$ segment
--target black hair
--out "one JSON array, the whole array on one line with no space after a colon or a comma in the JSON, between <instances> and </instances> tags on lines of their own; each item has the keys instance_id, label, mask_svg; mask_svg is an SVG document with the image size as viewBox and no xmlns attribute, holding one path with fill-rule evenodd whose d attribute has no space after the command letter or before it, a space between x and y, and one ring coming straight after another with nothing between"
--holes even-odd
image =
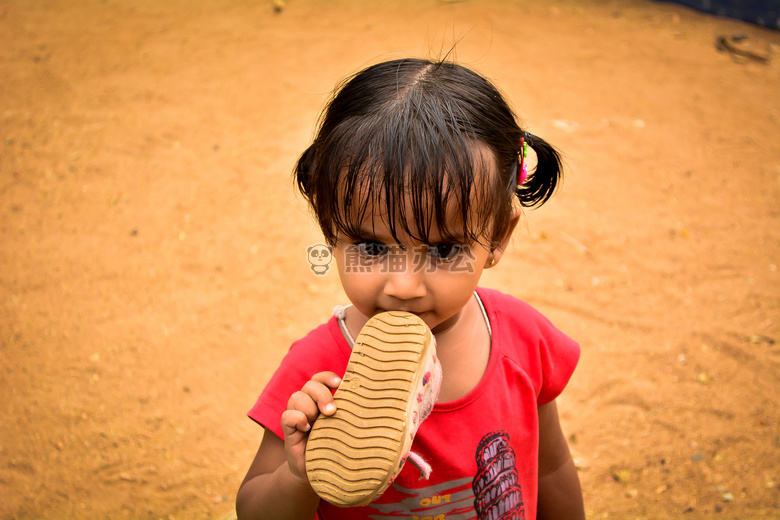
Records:
<instances>
[{"instance_id":1,"label":"black hair","mask_svg":"<svg viewBox=\"0 0 780 520\"><path fill-rule=\"evenodd\" d=\"M377 211L383 217L396 242L400 231L425 244L432 225L436 225L443 237L474 243L487 236L491 249L506 235L510 225L514 196L524 208L541 205L551 197L562 174L561 156L551 145L521 129L514 113L496 87L480 75L459 64L418 59L400 59L370 66L347 79L337 89L322 114L314 141L299 159L294 172L298 187L309 203L328 243L335 244L339 235L356 238L364 218ZM521 137L536 154L538 162L524 183L518 187L517 178L520 165ZM463 229L448 229L446 216L456 208Z\"/></svg>"}]
</instances>

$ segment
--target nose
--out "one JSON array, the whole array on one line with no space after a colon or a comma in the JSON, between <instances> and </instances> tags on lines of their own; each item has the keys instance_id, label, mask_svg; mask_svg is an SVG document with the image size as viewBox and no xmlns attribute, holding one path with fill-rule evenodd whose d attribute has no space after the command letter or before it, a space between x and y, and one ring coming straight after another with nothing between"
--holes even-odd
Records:
<instances>
[{"instance_id":1,"label":"nose","mask_svg":"<svg viewBox=\"0 0 780 520\"><path fill-rule=\"evenodd\" d=\"M384 287L384 293L389 296L404 300L422 297L426 295L427 291L425 283L425 270L419 266L414 265L416 258L410 247L404 255L397 251L394 265L389 265L386 279Z\"/></svg>"}]
</instances>

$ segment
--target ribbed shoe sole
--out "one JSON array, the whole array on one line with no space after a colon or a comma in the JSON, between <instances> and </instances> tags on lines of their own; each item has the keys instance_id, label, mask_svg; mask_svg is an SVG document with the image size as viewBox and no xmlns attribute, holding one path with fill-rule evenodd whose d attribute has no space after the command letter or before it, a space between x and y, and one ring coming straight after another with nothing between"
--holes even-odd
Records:
<instances>
[{"instance_id":1,"label":"ribbed shoe sole","mask_svg":"<svg viewBox=\"0 0 780 520\"><path fill-rule=\"evenodd\" d=\"M341 383L333 396L337 410L333 416L320 415L315 422L309 435L305 457L307 474L312 487L320 497L337 506L359 506L368 504L388 487L404 462L402 450L405 438L412 429L411 411L416 400L415 390L424 374L424 362L434 338L425 323L414 314L392 311L376 315L367 322L358 336Z\"/></svg>"}]
</instances>

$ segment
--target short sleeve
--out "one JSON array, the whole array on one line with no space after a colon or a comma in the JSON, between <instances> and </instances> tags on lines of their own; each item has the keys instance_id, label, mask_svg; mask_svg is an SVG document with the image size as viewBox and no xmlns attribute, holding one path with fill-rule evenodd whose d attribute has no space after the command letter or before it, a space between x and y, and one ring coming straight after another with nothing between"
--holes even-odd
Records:
<instances>
[{"instance_id":1,"label":"short sleeve","mask_svg":"<svg viewBox=\"0 0 780 520\"><path fill-rule=\"evenodd\" d=\"M293 343L280 365L274 373L255 404L248 413L249 418L283 438L280 421L283 412L291 395L302 388L305 383L316 373L324 371L332 371L340 375L345 371L350 351L338 328L334 318L315 329L304 338Z\"/></svg>"},{"instance_id":2,"label":"short sleeve","mask_svg":"<svg viewBox=\"0 0 780 520\"><path fill-rule=\"evenodd\" d=\"M542 384L537 400L539 406L549 403L559 396L568 383L575 369L580 357L580 348L578 343L553 326L546 318L538 325L542 334L539 343L539 358L542 375Z\"/></svg>"}]
</instances>

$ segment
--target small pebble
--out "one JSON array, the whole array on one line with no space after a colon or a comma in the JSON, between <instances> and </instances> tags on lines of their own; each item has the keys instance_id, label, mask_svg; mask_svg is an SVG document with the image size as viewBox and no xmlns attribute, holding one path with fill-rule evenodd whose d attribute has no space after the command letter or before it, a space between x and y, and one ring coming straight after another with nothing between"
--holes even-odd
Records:
<instances>
[{"instance_id":1,"label":"small pebble","mask_svg":"<svg viewBox=\"0 0 780 520\"><path fill-rule=\"evenodd\" d=\"M620 470L613 474L613 478L616 482L623 483L628 483L631 479L631 475L629 471L627 470Z\"/></svg>"}]
</instances>

